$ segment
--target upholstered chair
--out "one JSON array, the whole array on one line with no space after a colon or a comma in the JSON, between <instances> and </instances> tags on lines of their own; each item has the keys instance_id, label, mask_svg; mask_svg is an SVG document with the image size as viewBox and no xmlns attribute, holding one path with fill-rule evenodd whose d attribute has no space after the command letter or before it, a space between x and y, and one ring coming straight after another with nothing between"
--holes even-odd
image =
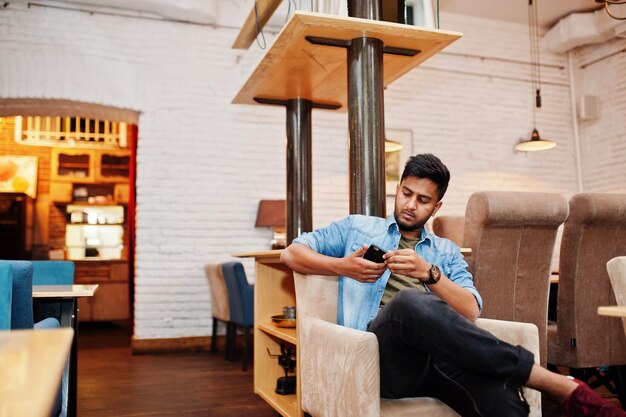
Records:
<instances>
[{"instance_id":1,"label":"upholstered chair","mask_svg":"<svg viewBox=\"0 0 626 417\"><path fill-rule=\"evenodd\" d=\"M548 362L555 365L571 368L581 378L580 370L608 365L626 365L626 339L620 321L613 318L597 316L597 306L615 305L616 301L607 271L607 262L614 257L626 255L626 194L583 193L575 195L570 200L570 214L564 225L559 264L559 284L557 302L557 325L549 330Z\"/></svg>"},{"instance_id":2,"label":"upholstered chair","mask_svg":"<svg viewBox=\"0 0 626 417\"><path fill-rule=\"evenodd\" d=\"M547 325L550 267L558 227L565 221L568 213L567 201L561 194L517 192L480 192L472 195L467 203L463 246L473 250L466 258L476 286L483 299L484 305L481 317L503 320L532 323L538 326L542 364L546 364L547 346Z\"/></svg>"},{"instance_id":3,"label":"upholstered chair","mask_svg":"<svg viewBox=\"0 0 626 417\"><path fill-rule=\"evenodd\" d=\"M12 269L10 264L2 262L4 263L0 263L0 330L11 330L11 317L12 295Z\"/></svg>"},{"instance_id":4,"label":"upholstered chair","mask_svg":"<svg viewBox=\"0 0 626 417\"><path fill-rule=\"evenodd\" d=\"M57 328L61 327L59 321L54 317L46 317L35 323L33 313L32 290L33 269L32 262L28 261L0 261L0 267L4 268L7 264L11 269L12 290L11 307L11 329L44 329ZM55 401L51 415L64 417L66 415L63 398L64 398L66 376L64 374L64 378Z\"/></svg>"},{"instance_id":5,"label":"upholstered chair","mask_svg":"<svg viewBox=\"0 0 626 417\"><path fill-rule=\"evenodd\" d=\"M227 262L222 265L222 269L228 294L230 315L230 321L233 325L231 346L235 346L236 327L239 326L243 329L243 371L247 370L247 366L250 353L250 330L254 325L254 286L248 283L243 265L239 262Z\"/></svg>"},{"instance_id":6,"label":"upholstered chair","mask_svg":"<svg viewBox=\"0 0 626 417\"><path fill-rule=\"evenodd\" d=\"M301 404L304 411L315 417L376 417L380 416L389 417L421 416L428 417L458 417L457 413L438 400L431 398L409 398L392 400L380 398L380 380L378 342L373 333L351 329L336 324L338 288L338 277L294 274L296 291L298 350L298 369L300 381ZM539 359L539 340L536 326L532 324L480 319L475 324L514 345L521 345L534 353L536 363ZM524 387L525 396L531 408L530 417L541 417L541 396L539 392Z\"/></svg>"},{"instance_id":7,"label":"upholstered chair","mask_svg":"<svg viewBox=\"0 0 626 417\"><path fill-rule=\"evenodd\" d=\"M217 338L218 322L223 322L226 326L227 330L225 356L227 359L232 357L232 351L233 347L229 343L232 337L230 334L232 327L230 324L230 315L227 289L222 270L222 264L205 264L204 269L209 285L211 301L212 327L211 350L214 354L217 350Z\"/></svg>"},{"instance_id":8,"label":"upholstered chair","mask_svg":"<svg viewBox=\"0 0 626 417\"><path fill-rule=\"evenodd\" d=\"M626 306L626 256L612 258L607 264L607 270L617 305L622 306ZM625 334L626 334L626 318L622 318L622 322Z\"/></svg>"},{"instance_id":9,"label":"upholstered chair","mask_svg":"<svg viewBox=\"0 0 626 417\"><path fill-rule=\"evenodd\" d=\"M436 235L450 240L458 246L461 247L463 243L463 239L465 223L465 216L441 216L435 216L432 223L432 229L434 234Z\"/></svg>"}]
</instances>

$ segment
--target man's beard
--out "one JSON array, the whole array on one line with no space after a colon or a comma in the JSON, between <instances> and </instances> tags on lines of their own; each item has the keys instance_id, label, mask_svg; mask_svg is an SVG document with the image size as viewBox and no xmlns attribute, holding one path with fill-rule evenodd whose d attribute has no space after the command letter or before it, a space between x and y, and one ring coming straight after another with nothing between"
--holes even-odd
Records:
<instances>
[{"instance_id":1,"label":"man's beard","mask_svg":"<svg viewBox=\"0 0 626 417\"><path fill-rule=\"evenodd\" d=\"M410 232L418 230L424 226L424 223L420 222L410 225L407 224L399 221L397 216L394 214L395 219L398 226L401 231L405 231Z\"/></svg>"}]
</instances>

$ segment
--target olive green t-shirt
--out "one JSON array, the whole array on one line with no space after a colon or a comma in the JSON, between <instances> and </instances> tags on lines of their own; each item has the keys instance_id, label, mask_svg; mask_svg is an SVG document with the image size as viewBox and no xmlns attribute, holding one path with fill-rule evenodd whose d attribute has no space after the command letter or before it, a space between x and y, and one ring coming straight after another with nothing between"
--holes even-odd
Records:
<instances>
[{"instance_id":1,"label":"olive green t-shirt","mask_svg":"<svg viewBox=\"0 0 626 417\"><path fill-rule=\"evenodd\" d=\"M381 303L383 305L389 302L393 296L403 289L410 288L415 288L421 291L426 291L425 285L417 279L405 276L406 275L396 274L392 273L386 285ZM410 249L414 250L420 238L413 239L409 239L402 236L399 243L398 250L410 248Z\"/></svg>"}]
</instances>

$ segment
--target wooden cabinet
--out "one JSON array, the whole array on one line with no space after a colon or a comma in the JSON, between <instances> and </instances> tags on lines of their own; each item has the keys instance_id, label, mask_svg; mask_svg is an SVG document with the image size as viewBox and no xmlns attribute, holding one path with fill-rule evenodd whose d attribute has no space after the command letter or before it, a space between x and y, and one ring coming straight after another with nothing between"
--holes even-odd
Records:
<instances>
[{"instance_id":1,"label":"wooden cabinet","mask_svg":"<svg viewBox=\"0 0 626 417\"><path fill-rule=\"evenodd\" d=\"M295 290L293 272L288 268L280 263L280 250L238 254L239 257L255 257L256 261L255 265L254 324L254 392L260 396L284 417L303 416L299 399L300 381L297 377L297 385L296 394L288 395L280 395L275 392L277 378L284 376L284 370L278 363L277 358L269 355L268 350L273 354L280 353L280 343L297 347L296 328L278 328L271 322L271 316L281 314L284 306L295 306Z\"/></svg>"},{"instance_id":2,"label":"wooden cabinet","mask_svg":"<svg viewBox=\"0 0 626 417\"><path fill-rule=\"evenodd\" d=\"M129 266L127 262L103 261L76 261L75 284L99 284L98 290L93 297L82 298L78 299L81 321L107 321L126 320L130 319L129 280Z\"/></svg>"},{"instance_id":3,"label":"wooden cabinet","mask_svg":"<svg viewBox=\"0 0 626 417\"><path fill-rule=\"evenodd\" d=\"M51 162L51 181L58 181L81 182L93 182L95 178L94 159L95 161L95 151L91 149L69 149L53 148Z\"/></svg>"},{"instance_id":4,"label":"wooden cabinet","mask_svg":"<svg viewBox=\"0 0 626 417\"><path fill-rule=\"evenodd\" d=\"M96 157L96 181L101 182L129 182L130 166L131 159L129 150L104 150L102 151L98 151Z\"/></svg>"},{"instance_id":5,"label":"wooden cabinet","mask_svg":"<svg viewBox=\"0 0 626 417\"><path fill-rule=\"evenodd\" d=\"M130 150L123 149L115 150L53 148L51 160L51 180L78 183L111 182L116 183L128 183L130 172L131 157Z\"/></svg>"}]
</instances>

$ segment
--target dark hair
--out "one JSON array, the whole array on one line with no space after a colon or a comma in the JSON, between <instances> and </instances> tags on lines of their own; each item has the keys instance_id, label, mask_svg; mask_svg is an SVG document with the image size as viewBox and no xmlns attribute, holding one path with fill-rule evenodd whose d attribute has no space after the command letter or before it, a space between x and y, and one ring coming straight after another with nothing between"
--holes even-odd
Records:
<instances>
[{"instance_id":1,"label":"dark hair","mask_svg":"<svg viewBox=\"0 0 626 417\"><path fill-rule=\"evenodd\" d=\"M418 178L428 179L434 182L438 187L438 201L442 199L447 189L450 178L450 172L440 159L432 154L427 153L425 154L420 154L410 157L405 166L401 179L401 181L410 176Z\"/></svg>"}]
</instances>

